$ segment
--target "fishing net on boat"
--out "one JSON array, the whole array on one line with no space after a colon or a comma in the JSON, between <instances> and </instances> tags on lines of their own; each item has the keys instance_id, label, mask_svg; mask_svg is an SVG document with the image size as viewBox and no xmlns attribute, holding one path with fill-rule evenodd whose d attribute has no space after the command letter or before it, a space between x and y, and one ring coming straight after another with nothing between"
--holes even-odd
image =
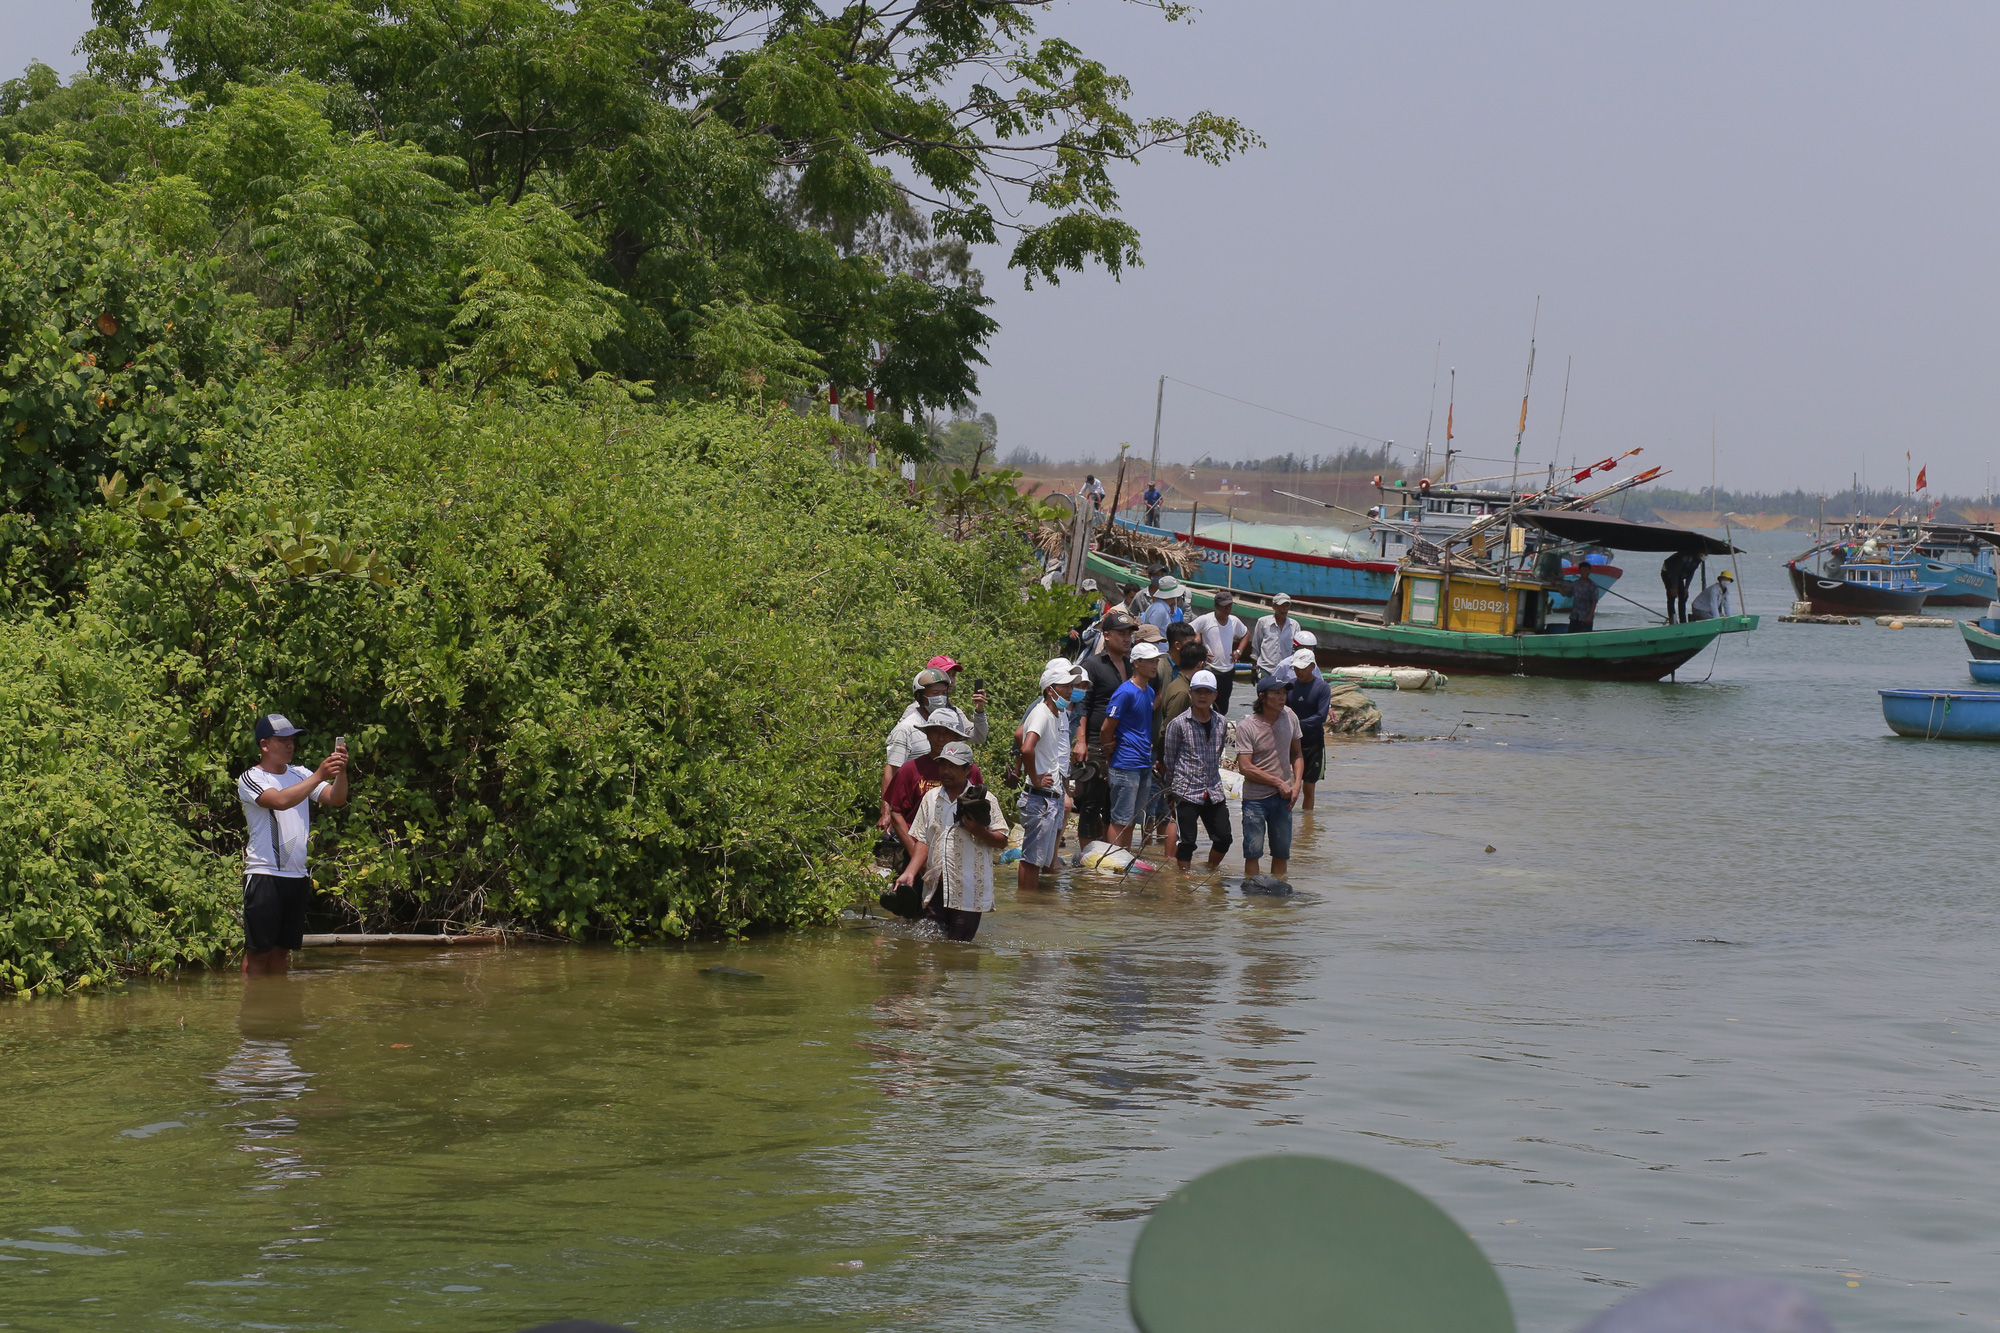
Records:
<instances>
[{"instance_id":1,"label":"fishing net on boat","mask_svg":"<svg viewBox=\"0 0 2000 1333\"><path fill-rule=\"evenodd\" d=\"M1182 543L1116 526L1107 526L1100 530L1093 545L1101 553L1123 559L1146 569L1158 564L1179 578L1188 579L1200 566ZM1034 535L1034 545L1045 560L1056 561L1063 559L1067 546L1069 524L1062 522L1043 522Z\"/></svg>"}]
</instances>

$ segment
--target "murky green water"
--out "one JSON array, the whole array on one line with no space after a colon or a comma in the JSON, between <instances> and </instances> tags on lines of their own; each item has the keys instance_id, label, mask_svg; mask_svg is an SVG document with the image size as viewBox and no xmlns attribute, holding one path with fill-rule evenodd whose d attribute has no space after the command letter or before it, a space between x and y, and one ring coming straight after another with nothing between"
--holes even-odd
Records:
<instances>
[{"instance_id":1,"label":"murky green water","mask_svg":"<svg viewBox=\"0 0 2000 1333\"><path fill-rule=\"evenodd\" d=\"M1430 1193L1468 1226L1500 1266L1525 1329L1568 1330L1633 1286L1687 1273L1772 1273L1809 1286L1848 1330L2000 1322L2000 989L1989 811L2000 749L1894 740L1880 724L1877 684L1966 684L1956 633L1772 626L1725 642L1709 685L1660 687L1459 679L1446 694L1384 697L1392 728L1457 741L1343 747L1293 862L1294 901L1251 901L1173 877L1133 887L1080 883L1031 905L1004 900L969 947L896 926L791 936L722 950L318 953L285 982L202 976L102 996L0 1007L0 1323L10 1328L505 1330L568 1313L661 1329L1122 1329L1124 1261L1148 1206L1200 1170L1258 1151L1320 1151L1380 1167ZM1782 610L1769 560L1746 564L1755 610ZM752 983L702 975L721 960L765 975Z\"/></svg>"}]
</instances>

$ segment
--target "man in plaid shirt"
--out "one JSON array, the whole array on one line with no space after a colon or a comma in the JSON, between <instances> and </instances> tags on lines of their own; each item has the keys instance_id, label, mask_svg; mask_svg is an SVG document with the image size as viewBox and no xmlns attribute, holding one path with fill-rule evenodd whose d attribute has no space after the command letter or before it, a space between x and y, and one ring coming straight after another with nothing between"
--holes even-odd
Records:
<instances>
[{"instance_id":1,"label":"man in plaid shirt","mask_svg":"<svg viewBox=\"0 0 2000 1333\"><path fill-rule=\"evenodd\" d=\"M1197 819L1206 829L1212 844L1206 868L1217 870L1233 841L1219 769L1220 752L1227 733L1227 724L1214 708L1218 683L1212 671L1199 670L1189 680L1190 707L1169 721L1164 731L1161 773L1175 806L1178 835L1175 857L1182 872L1192 869Z\"/></svg>"}]
</instances>

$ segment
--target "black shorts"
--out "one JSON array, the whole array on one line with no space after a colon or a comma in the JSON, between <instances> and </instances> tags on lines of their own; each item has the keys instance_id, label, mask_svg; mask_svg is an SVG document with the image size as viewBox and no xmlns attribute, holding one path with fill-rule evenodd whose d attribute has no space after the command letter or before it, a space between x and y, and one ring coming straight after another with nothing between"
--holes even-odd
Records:
<instances>
[{"instance_id":1,"label":"black shorts","mask_svg":"<svg viewBox=\"0 0 2000 1333\"><path fill-rule=\"evenodd\" d=\"M245 877L243 919L247 953L261 953L276 949L296 950L302 947L307 902L312 888L310 878L256 874Z\"/></svg>"},{"instance_id":2,"label":"black shorts","mask_svg":"<svg viewBox=\"0 0 2000 1333\"><path fill-rule=\"evenodd\" d=\"M1325 746L1324 731L1303 733L1300 738L1304 770L1303 781L1307 783L1316 783L1322 780L1324 774Z\"/></svg>"}]
</instances>

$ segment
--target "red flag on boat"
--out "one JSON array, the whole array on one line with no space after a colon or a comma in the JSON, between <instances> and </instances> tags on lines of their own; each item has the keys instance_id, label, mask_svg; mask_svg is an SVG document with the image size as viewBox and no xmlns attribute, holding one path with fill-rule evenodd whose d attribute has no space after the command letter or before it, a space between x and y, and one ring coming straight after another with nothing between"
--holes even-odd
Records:
<instances>
[{"instance_id":1,"label":"red flag on boat","mask_svg":"<svg viewBox=\"0 0 2000 1333\"><path fill-rule=\"evenodd\" d=\"M1597 472L1607 472L1614 469L1620 461L1642 451L1642 447L1629 450L1623 454L1611 457L1589 466L1573 475L1572 482L1580 482Z\"/></svg>"},{"instance_id":2,"label":"red flag on boat","mask_svg":"<svg viewBox=\"0 0 2000 1333\"><path fill-rule=\"evenodd\" d=\"M1447 432L1447 444L1449 444L1453 438L1453 421L1454 407L1448 405Z\"/></svg>"},{"instance_id":3,"label":"red flag on boat","mask_svg":"<svg viewBox=\"0 0 2000 1333\"><path fill-rule=\"evenodd\" d=\"M1926 485L1926 478L1927 468L1919 468L1915 484L1915 489L1920 490L1925 489Z\"/></svg>"}]
</instances>

